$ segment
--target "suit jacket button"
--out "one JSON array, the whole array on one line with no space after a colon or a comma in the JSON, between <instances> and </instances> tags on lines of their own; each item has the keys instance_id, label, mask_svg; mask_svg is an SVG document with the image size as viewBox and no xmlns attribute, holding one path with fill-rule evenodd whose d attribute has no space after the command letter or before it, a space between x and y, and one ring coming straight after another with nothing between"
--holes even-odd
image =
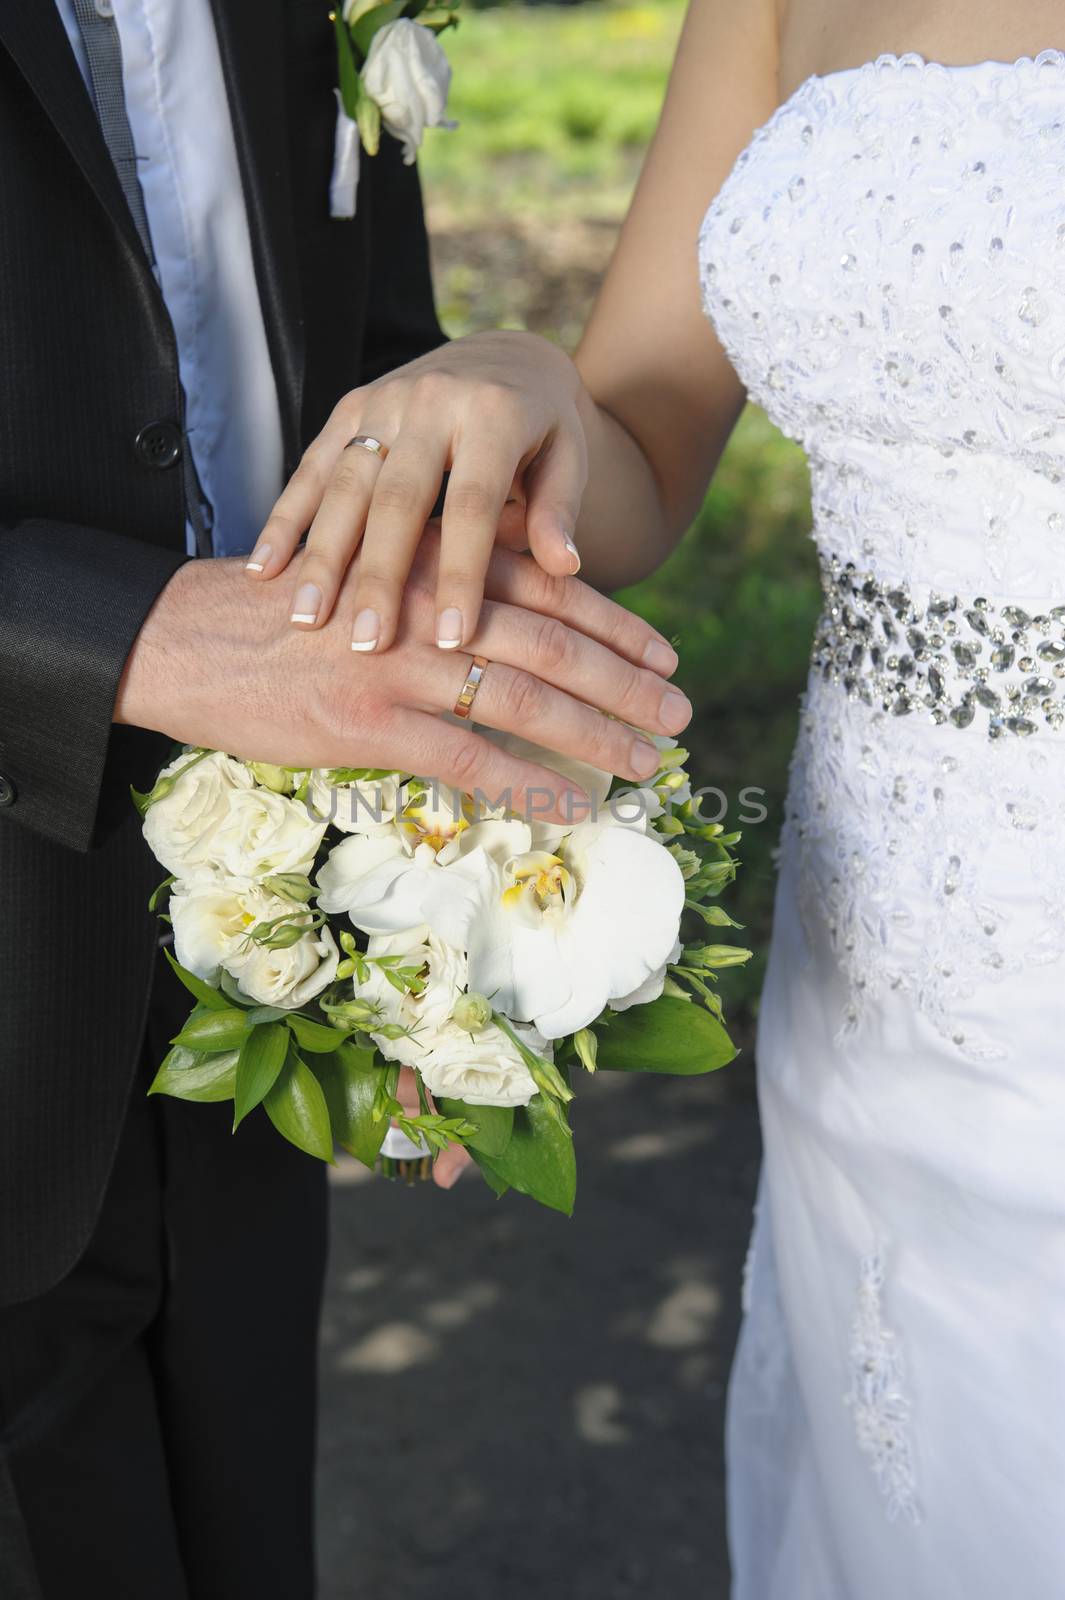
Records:
<instances>
[{"instance_id":1,"label":"suit jacket button","mask_svg":"<svg viewBox=\"0 0 1065 1600\"><path fill-rule=\"evenodd\" d=\"M17 793L13 782L0 772L0 807L13 805L17 797Z\"/></svg>"},{"instance_id":2,"label":"suit jacket button","mask_svg":"<svg viewBox=\"0 0 1065 1600\"><path fill-rule=\"evenodd\" d=\"M180 459L182 451L182 433L180 427L173 422L164 420L151 423L141 430L134 443L135 451L143 464L153 469L163 470L172 466Z\"/></svg>"}]
</instances>

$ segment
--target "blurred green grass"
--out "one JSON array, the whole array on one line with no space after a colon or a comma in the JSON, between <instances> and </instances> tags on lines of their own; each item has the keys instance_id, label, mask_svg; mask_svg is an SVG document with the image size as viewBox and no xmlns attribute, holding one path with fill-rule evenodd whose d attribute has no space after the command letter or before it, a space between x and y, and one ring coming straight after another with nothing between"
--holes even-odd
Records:
<instances>
[{"instance_id":1,"label":"blurred green grass","mask_svg":"<svg viewBox=\"0 0 1065 1600\"><path fill-rule=\"evenodd\" d=\"M459 28L444 37L454 72L449 112L460 122L457 133L429 137L422 165L433 191L445 194L459 213L502 207L555 214L568 206L614 216L623 212L639 157L654 130L684 7L672 0L634 6L591 2L582 6L504 7L487 11L464 11Z\"/></svg>"},{"instance_id":2,"label":"blurred green grass","mask_svg":"<svg viewBox=\"0 0 1065 1600\"><path fill-rule=\"evenodd\" d=\"M586 313L654 129L684 8L675 0L636 5L590 0L585 5L467 11L459 30L445 38L455 71L451 107L461 128L428 138L422 163L434 243L439 300L448 330L456 334L496 325L529 326L572 345ZM696 783L717 786L728 798L727 823L738 824L742 789L763 790L766 820L743 827L742 871L726 902L756 953L752 966L723 974L726 1005L742 1036L753 1019L769 935L774 877L773 855L781 823L787 768L820 592L809 528L809 486L802 452L781 437L759 410L749 406L737 427L696 522L679 549L655 576L618 597L680 643L680 682L697 708L687 742Z\"/></svg>"}]
</instances>

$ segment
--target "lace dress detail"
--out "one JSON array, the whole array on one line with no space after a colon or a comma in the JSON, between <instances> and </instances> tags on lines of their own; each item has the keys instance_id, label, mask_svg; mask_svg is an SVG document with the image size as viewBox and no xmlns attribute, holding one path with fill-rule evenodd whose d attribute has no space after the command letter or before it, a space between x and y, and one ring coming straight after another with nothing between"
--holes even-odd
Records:
<instances>
[{"instance_id":1,"label":"lace dress detail","mask_svg":"<svg viewBox=\"0 0 1065 1600\"><path fill-rule=\"evenodd\" d=\"M911 56L885 56L861 69L808 80L757 134L709 210L699 238L704 303L749 393L811 457L815 537L828 573L856 573L877 596L904 596L897 644L871 635L859 604L822 625L817 661L833 687L811 690L793 781L785 849L798 852L804 921L826 927L848 990L836 1026L842 1035L859 1029L873 999L904 993L964 1055L998 1058L1004 1043L965 1023L960 1003L1026 965L1058 961L1065 951L1065 817L1061 798L1065 777L1065 558L1065 53L1052 51L1008 65L950 70ZM1044 754L976 750L988 732L1046 747ZM931 650L926 617L942 596L960 597ZM1013 871L988 873L988 841L1004 842Z\"/></svg>"},{"instance_id":2,"label":"lace dress detail","mask_svg":"<svg viewBox=\"0 0 1065 1600\"><path fill-rule=\"evenodd\" d=\"M1065 1533L1049 1485L1065 1481L1065 1184L1065 470L1065 52L953 70L902 55L806 82L756 135L708 211L698 245L705 307L748 392L811 459L813 530L827 585L789 786L774 930L756 1045L764 1147L763 1194L729 1405L730 1535L736 1600L998 1600L999 1594L1056 1595L1065 1566Z\"/></svg>"},{"instance_id":3,"label":"lace dress detail","mask_svg":"<svg viewBox=\"0 0 1065 1600\"><path fill-rule=\"evenodd\" d=\"M883 1261L879 1250L862 1259L857 1306L853 1321L851 1353L852 1383L845 1402L853 1411L858 1447L869 1462L885 1502L887 1516L892 1522L901 1516L916 1523L919 1519L914 1466L910 1438L910 1404L904 1392L902 1361L895 1334L883 1324L881 1300L884 1283Z\"/></svg>"}]
</instances>

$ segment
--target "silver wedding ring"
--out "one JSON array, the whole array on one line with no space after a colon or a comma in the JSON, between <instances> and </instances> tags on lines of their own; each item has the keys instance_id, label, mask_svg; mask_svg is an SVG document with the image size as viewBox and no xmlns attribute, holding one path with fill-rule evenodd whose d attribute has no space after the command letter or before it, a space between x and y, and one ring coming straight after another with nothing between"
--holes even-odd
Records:
<instances>
[{"instance_id":1,"label":"silver wedding ring","mask_svg":"<svg viewBox=\"0 0 1065 1600\"><path fill-rule=\"evenodd\" d=\"M386 459L388 452L388 446L382 441L372 436L364 435L357 435L348 441L345 449L355 447L365 450L376 455L382 460Z\"/></svg>"}]
</instances>

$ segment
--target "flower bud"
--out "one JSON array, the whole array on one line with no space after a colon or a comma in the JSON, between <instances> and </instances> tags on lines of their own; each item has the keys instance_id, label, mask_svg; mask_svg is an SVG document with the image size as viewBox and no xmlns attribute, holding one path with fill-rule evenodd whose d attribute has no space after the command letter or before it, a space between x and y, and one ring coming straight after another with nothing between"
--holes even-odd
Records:
<instances>
[{"instance_id":1,"label":"flower bud","mask_svg":"<svg viewBox=\"0 0 1065 1600\"><path fill-rule=\"evenodd\" d=\"M490 1001L482 993L470 992L459 997L452 1010L452 1020L464 1031L471 1033L480 1032L492 1019L493 1009Z\"/></svg>"},{"instance_id":2,"label":"flower bud","mask_svg":"<svg viewBox=\"0 0 1065 1600\"><path fill-rule=\"evenodd\" d=\"M596 1071L598 1042L597 1035L589 1028L582 1028L573 1035L573 1042L579 1058L588 1071L592 1072Z\"/></svg>"},{"instance_id":3,"label":"flower bud","mask_svg":"<svg viewBox=\"0 0 1065 1600\"><path fill-rule=\"evenodd\" d=\"M291 793L295 787L294 774L277 765L257 762L248 762L246 765L258 784L274 793L283 794Z\"/></svg>"},{"instance_id":4,"label":"flower bud","mask_svg":"<svg viewBox=\"0 0 1065 1600\"><path fill-rule=\"evenodd\" d=\"M269 876L263 880L265 888L271 893L307 905L314 893L314 887L305 874L291 873L282 873Z\"/></svg>"}]
</instances>

